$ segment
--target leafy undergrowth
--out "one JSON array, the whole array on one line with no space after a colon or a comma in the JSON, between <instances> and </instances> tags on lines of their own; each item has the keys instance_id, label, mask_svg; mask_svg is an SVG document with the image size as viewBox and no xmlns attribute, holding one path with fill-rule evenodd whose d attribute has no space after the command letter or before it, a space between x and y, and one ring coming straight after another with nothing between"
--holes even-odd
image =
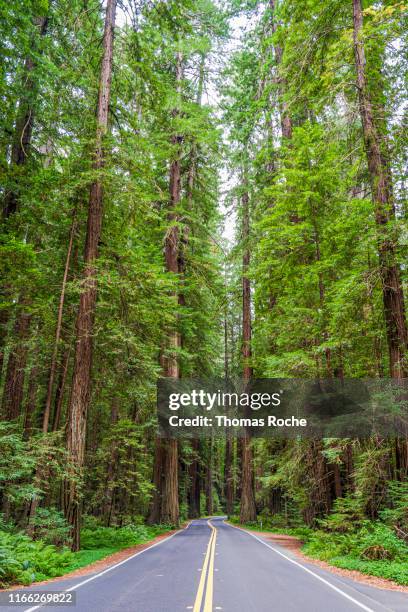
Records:
<instances>
[{"instance_id":1,"label":"leafy undergrowth","mask_svg":"<svg viewBox=\"0 0 408 612\"><path fill-rule=\"evenodd\" d=\"M401 585L408 585L408 547L402 540L397 537L391 528L379 522L372 522L366 521L364 525L355 532L342 534L336 533L329 533L319 530L311 533L301 550L310 557L325 561L339 568L351 570L357 570L362 573L392 580Z\"/></svg>"},{"instance_id":2,"label":"leafy undergrowth","mask_svg":"<svg viewBox=\"0 0 408 612\"><path fill-rule=\"evenodd\" d=\"M0 530L0 587L4 588L12 584L19 584L28 585L35 582L64 575L73 570L83 567L125 548L149 541L172 528L168 525L160 525L149 527L142 525L128 525L120 528L108 527L84 528L81 535L82 547L81 551L73 553L66 547L57 547L42 540L33 540L24 533L4 530Z\"/></svg>"},{"instance_id":3,"label":"leafy undergrowth","mask_svg":"<svg viewBox=\"0 0 408 612\"><path fill-rule=\"evenodd\" d=\"M392 528L379 521L361 521L357 529L341 532L328 529L327 523L322 522L324 529L312 529L305 526L297 526L289 528L283 527L279 519L275 522L271 521L245 523L244 527L254 530L297 536L303 543L302 552L309 557L326 562L341 569L356 570L364 574L392 580L401 585L408 585L408 545L396 535ZM230 517L230 521L235 524L239 524L239 517Z\"/></svg>"}]
</instances>

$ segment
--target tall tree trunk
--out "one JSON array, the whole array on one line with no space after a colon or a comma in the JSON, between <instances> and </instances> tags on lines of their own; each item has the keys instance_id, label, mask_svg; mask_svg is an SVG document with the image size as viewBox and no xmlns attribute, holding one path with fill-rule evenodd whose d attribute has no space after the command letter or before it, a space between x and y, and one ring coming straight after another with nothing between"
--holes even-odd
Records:
<instances>
[{"instance_id":1,"label":"tall tree trunk","mask_svg":"<svg viewBox=\"0 0 408 612\"><path fill-rule=\"evenodd\" d=\"M2 413L7 420L13 420L20 416L23 397L25 371L28 351L27 344L32 317L31 313L28 313L26 309L28 303L25 298L20 298L20 304L21 310L18 314L15 322L13 335L16 340L16 346L12 349L8 359L2 401Z\"/></svg>"},{"instance_id":2,"label":"tall tree trunk","mask_svg":"<svg viewBox=\"0 0 408 612\"><path fill-rule=\"evenodd\" d=\"M229 428L227 428L226 435L225 449L224 470L225 491L226 511L229 517L233 511L234 496L233 477L232 469L233 463L233 442ZM229 349L228 326L228 310L227 287L227 272L225 269L225 298L224 321L224 372L225 380L228 381L230 375L229 368Z\"/></svg>"},{"instance_id":3,"label":"tall tree trunk","mask_svg":"<svg viewBox=\"0 0 408 612\"><path fill-rule=\"evenodd\" d=\"M209 440L208 455L206 468L205 475L205 485L206 507L206 512L209 517L213 514L213 440L212 435Z\"/></svg>"},{"instance_id":4,"label":"tall tree trunk","mask_svg":"<svg viewBox=\"0 0 408 612\"><path fill-rule=\"evenodd\" d=\"M283 49L279 44L275 42L274 47L275 61L276 65L279 105L282 135L283 139L290 140L292 137L292 122L287 103L284 97L285 89L285 79L282 75L282 67ZM271 16L271 26L272 32L275 36L277 30L276 11L276 0L269 0L269 5Z\"/></svg>"},{"instance_id":5,"label":"tall tree trunk","mask_svg":"<svg viewBox=\"0 0 408 612\"><path fill-rule=\"evenodd\" d=\"M153 469L153 478L152 478L154 487L153 492L153 496L150 505L149 514L146 522L151 525L160 523L161 509L162 486L163 472L164 444L162 438L157 437L155 443L155 449Z\"/></svg>"},{"instance_id":6,"label":"tall tree trunk","mask_svg":"<svg viewBox=\"0 0 408 612\"><path fill-rule=\"evenodd\" d=\"M313 214L312 220L315 255L316 262L321 262L320 237L314 211ZM319 301L321 316L325 317L325 289L322 271L318 273ZM332 378L333 374L331 362L331 350L327 346L324 351L325 352L326 368L326 374L328 378ZM323 338L322 339L325 344L329 341L329 336L326 322L324 319L322 324L323 328L322 333Z\"/></svg>"},{"instance_id":7,"label":"tall tree trunk","mask_svg":"<svg viewBox=\"0 0 408 612\"><path fill-rule=\"evenodd\" d=\"M178 442L174 439L157 439L156 444L162 446L161 454L157 451L156 456L161 458L163 474L160 480L160 522L177 525L179 521L178 476ZM170 196L168 218L170 225L165 236L165 263L166 271L178 275L179 269L180 242L179 238L178 217L176 209L181 197L181 172L180 147L184 137L180 135L173 135L172 142L175 147L175 154L170 166L169 190ZM171 330L168 337L167 355L163 360L163 372L165 377L174 378L180 377L177 351L182 343L176 322L175 329ZM181 94L182 70L182 53L178 51L176 57L176 85L178 94ZM177 107L173 112L173 116L177 116L178 112ZM175 295L176 302L179 296Z\"/></svg>"},{"instance_id":8,"label":"tall tree trunk","mask_svg":"<svg viewBox=\"0 0 408 612\"><path fill-rule=\"evenodd\" d=\"M187 495L189 511L188 509L189 518L198 518L200 515L200 480L199 457L199 449L200 445L198 439L192 439L193 459L188 470L188 478L189 482ZM194 199L194 192L197 169L197 144L194 140L191 147L188 169L186 194L187 198L187 214L191 215L193 211ZM188 246L190 230L189 221L183 227L179 259L179 274L184 275L186 271L186 263L185 252ZM197 105L201 105L204 81L205 54L201 54L196 101ZM185 295L179 294L179 305L185 305Z\"/></svg>"},{"instance_id":9,"label":"tall tree trunk","mask_svg":"<svg viewBox=\"0 0 408 612\"><path fill-rule=\"evenodd\" d=\"M4 358L4 351L6 342L8 325L9 319L9 309L5 307L0 309L0 381L2 377ZM2 290L3 295L7 292L2 289Z\"/></svg>"},{"instance_id":10,"label":"tall tree trunk","mask_svg":"<svg viewBox=\"0 0 408 612\"><path fill-rule=\"evenodd\" d=\"M200 515L200 484L199 461L199 439L193 439L192 442L193 459L189 467L189 474L188 472L189 479L188 498L189 514L189 518L198 518Z\"/></svg>"},{"instance_id":11,"label":"tall tree trunk","mask_svg":"<svg viewBox=\"0 0 408 612\"><path fill-rule=\"evenodd\" d=\"M395 474L394 478L401 481L406 482L408 474L408 439L407 437L395 440Z\"/></svg>"},{"instance_id":12,"label":"tall tree trunk","mask_svg":"<svg viewBox=\"0 0 408 612\"><path fill-rule=\"evenodd\" d=\"M404 299L399 267L396 258L395 239L391 235L390 223L395 217L389 156L389 149L385 132L385 121L379 118L380 114L384 118L384 108L377 109L375 113L366 72L366 59L363 38L363 13L361 0L353 0L354 48L356 75L361 120L375 211L375 217L378 230L378 252L382 283L382 290L391 377L398 378L406 376L408 372L405 357L408 341Z\"/></svg>"},{"instance_id":13,"label":"tall tree trunk","mask_svg":"<svg viewBox=\"0 0 408 612\"><path fill-rule=\"evenodd\" d=\"M233 441L230 435L227 434L225 448L225 466L224 470L225 488L226 510L229 517L233 512L234 497L233 478L232 468L233 462Z\"/></svg>"},{"instance_id":14,"label":"tall tree trunk","mask_svg":"<svg viewBox=\"0 0 408 612\"><path fill-rule=\"evenodd\" d=\"M314 525L316 519L325 515L330 511L332 504L330 481L327 466L327 462L323 454L323 445L321 440L316 439L309 442L304 453L304 460L306 467L306 475L308 486L308 504L303 511L303 518L308 525Z\"/></svg>"},{"instance_id":15,"label":"tall tree trunk","mask_svg":"<svg viewBox=\"0 0 408 612\"><path fill-rule=\"evenodd\" d=\"M162 496L161 513L160 522L177 526L179 523L179 509L178 486L178 444L176 439L166 439L164 442L164 451Z\"/></svg>"},{"instance_id":16,"label":"tall tree trunk","mask_svg":"<svg viewBox=\"0 0 408 612\"><path fill-rule=\"evenodd\" d=\"M250 261L249 238L249 196L246 191L242 197L242 213L243 217L242 226L243 253L242 268L242 345L243 367L243 378L248 381L252 375L252 368L250 363L251 355L251 292L250 281L248 274Z\"/></svg>"},{"instance_id":17,"label":"tall tree trunk","mask_svg":"<svg viewBox=\"0 0 408 612\"><path fill-rule=\"evenodd\" d=\"M108 462L106 470L106 476L104 498L102 513L104 524L109 527L112 519L114 496L114 482L117 468L118 452L116 441L113 440L108 458ZM112 428L115 426L118 421L118 417L119 401L117 396L114 396L111 403L111 420L110 424Z\"/></svg>"},{"instance_id":18,"label":"tall tree trunk","mask_svg":"<svg viewBox=\"0 0 408 612\"><path fill-rule=\"evenodd\" d=\"M252 375L252 368L250 363L251 355L251 292L250 281L248 274L250 261L249 238L250 229L249 196L246 190L242 197L242 214L243 218L242 225L243 254L242 277L242 293L243 297L242 308L242 345L243 367L243 379L249 381ZM256 520L256 510L254 488L253 456L250 436L246 433L242 439L241 472L241 497L240 522L243 523ZM246 188L246 179L244 182Z\"/></svg>"},{"instance_id":19,"label":"tall tree trunk","mask_svg":"<svg viewBox=\"0 0 408 612\"><path fill-rule=\"evenodd\" d=\"M62 282L58 309L57 320L53 352L51 360L49 375L45 408L43 416L43 433L47 433L49 423L54 382L57 364L58 352L61 334L63 314L67 280L70 266L71 256L76 227L76 213L74 210L70 233L66 258Z\"/></svg>"},{"instance_id":20,"label":"tall tree trunk","mask_svg":"<svg viewBox=\"0 0 408 612\"><path fill-rule=\"evenodd\" d=\"M58 430L60 426L64 396L65 389L71 351L71 344L64 351L56 388L55 398L54 403L54 414L52 428L53 433Z\"/></svg>"},{"instance_id":21,"label":"tall tree trunk","mask_svg":"<svg viewBox=\"0 0 408 612\"><path fill-rule=\"evenodd\" d=\"M257 517L254 490L254 479L253 456L250 436L246 435L242 440L241 480L241 495L240 518L240 523L245 523L251 521L255 521Z\"/></svg>"},{"instance_id":22,"label":"tall tree trunk","mask_svg":"<svg viewBox=\"0 0 408 612\"><path fill-rule=\"evenodd\" d=\"M25 404L24 425L23 424L24 433L24 437L27 441L31 437L33 424L33 415L35 411L36 405L38 385L38 379L39 369L37 364L34 364L31 368L28 384L27 396Z\"/></svg>"},{"instance_id":23,"label":"tall tree trunk","mask_svg":"<svg viewBox=\"0 0 408 612\"><path fill-rule=\"evenodd\" d=\"M87 415L90 396L94 321L97 295L97 273L95 263L98 256L98 244L100 239L103 214L103 185L99 176L91 185L90 191L84 260L85 266L79 307L76 324L76 344L71 393L69 406L68 449L71 460L81 473L84 461ZM97 172L103 167L105 158L103 140L108 128L108 116L111 82L116 0L107 0L103 45L103 54L100 75L96 120L97 124L94 168ZM72 529L72 550L77 551L80 547L80 502L77 481L73 479L67 485L66 490L65 509L66 517Z\"/></svg>"}]
</instances>

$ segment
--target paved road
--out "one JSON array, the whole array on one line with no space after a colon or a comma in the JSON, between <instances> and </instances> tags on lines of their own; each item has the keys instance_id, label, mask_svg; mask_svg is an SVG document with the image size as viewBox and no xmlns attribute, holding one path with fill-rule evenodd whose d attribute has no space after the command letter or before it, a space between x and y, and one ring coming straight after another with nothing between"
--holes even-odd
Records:
<instances>
[{"instance_id":1,"label":"paved road","mask_svg":"<svg viewBox=\"0 0 408 612\"><path fill-rule=\"evenodd\" d=\"M108 570L79 578L62 580L30 589L43 590L70 590L76 594L76 606L63 608L74 612L178 612L189 610L196 612L210 612L217 610L228 612L350 612L361 610L368 612L408 612L408 594L369 587L299 561L295 555L285 549L225 524L221 518L213 518L208 525L206 520L196 520L186 529ZM0 612L45 610L44 612L61 612L62 607L26 607L0 606Z\"/></svg>"}]
</instances>

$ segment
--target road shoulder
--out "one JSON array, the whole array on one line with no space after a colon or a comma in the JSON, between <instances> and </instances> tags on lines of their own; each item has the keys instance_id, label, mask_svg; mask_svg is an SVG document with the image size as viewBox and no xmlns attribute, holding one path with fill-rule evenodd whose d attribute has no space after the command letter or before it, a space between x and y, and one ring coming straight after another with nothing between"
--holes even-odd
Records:
<instances>
[{"instance_id":1,"label":"road shoulder","mask_svg":"<svg viewBox=\"0 0 408 612\"><path fill-rule=\"evenodd\" d=\"M254 530L235 525L227 521L226 524L242 530L254 535L264 540L269 544L283 548L292 555L305 563L316 566L335 575L364 584L368 586L381 589L408 593L408 586L404 586L387 579L365 574L355 570L349 570L338 568L326 562L315 559L304 554L301 549L303 544L301 540L294 536Z\"/></svg>"},{"instance_id":2,"label":"road shoulder","mask_svg":"<svg viewBox=\"0 0 408 612\"><path fill-rule=\"evenodd\" d=\"M127 559L157 544L189 526L190 522L178 529L170 530L159 535L153 539L146 542L122 549L98 560L77 569L68 572L61 575L41 581L35 582L25 586L21 584L10 585L3 589L0 588L0 592L4 591L19 590L56 582L99 573L126 560Z\"/></svg>"}]
</instances>

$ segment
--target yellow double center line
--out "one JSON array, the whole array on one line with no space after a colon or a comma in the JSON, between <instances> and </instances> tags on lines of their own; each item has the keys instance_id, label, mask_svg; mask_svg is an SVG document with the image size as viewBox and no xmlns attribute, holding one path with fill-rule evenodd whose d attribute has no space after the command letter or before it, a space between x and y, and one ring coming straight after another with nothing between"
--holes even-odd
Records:
<instances>
[{"instance_id":1,"label":"yellow double center line","mask_svg":"<svg viewBox=\"0 0 408 612\"><path fill-rule=\"evenodd\" d=\"M212 612L213 596L213 585L214 563L217 532L216 528L208 520L207 523L212 530L212 533L209 541L203 566L197 594L194 605L193 612L201 612L202 603L205 587L206 587L203 612Z\"/></svg>"}]
</instances>

